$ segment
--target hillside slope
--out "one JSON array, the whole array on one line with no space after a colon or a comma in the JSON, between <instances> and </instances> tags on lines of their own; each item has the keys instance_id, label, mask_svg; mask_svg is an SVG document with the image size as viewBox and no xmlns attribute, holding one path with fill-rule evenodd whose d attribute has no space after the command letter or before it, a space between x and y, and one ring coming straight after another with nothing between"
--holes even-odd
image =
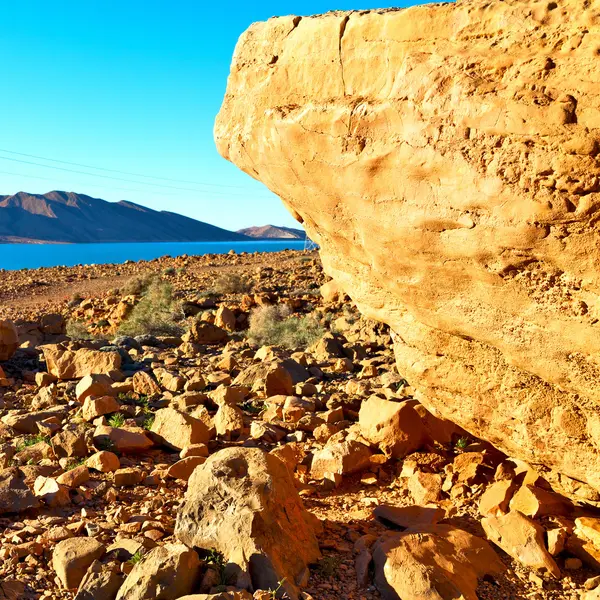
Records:
<instances>
[{"instance_id":1,"label":"hillside slope","mask_svg":"<svg viewBox=\"0 0 600 600\"><path fill-rule=\"evenodd\" d=\"M11 242L20 241L84 243L99 242L151 242L174 241L242 241L248 238L240 234L217 227L169 211L156 211L127 201L111 202L72 192L53 191L42 195L20 192L11 196L0 196L0 242Z\"/></svg>"},{"instance_id":2,"label":"hillside slope","mask_svg":"<svg viewBox=\"0 0 600 600\"><path fill-rule=\"evenodd\" d=\"M306 237L304 230L292 228L269 225L262 226L258 226L250 227L238 230L237 233L256 238L300 239L305 239Z\"/></svg>"}]
</instances>

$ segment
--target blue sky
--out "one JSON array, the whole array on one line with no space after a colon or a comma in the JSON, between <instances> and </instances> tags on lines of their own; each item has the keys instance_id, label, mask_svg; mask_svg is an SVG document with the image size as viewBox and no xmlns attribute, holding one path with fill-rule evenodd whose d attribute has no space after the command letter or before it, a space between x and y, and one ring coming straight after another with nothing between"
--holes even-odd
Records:
<instances>
[{"instance_id":1,"label":"blue sky","mask_svg":"<svg viewBox=\"0 0 600 600\"><path fill-rule=\"evenodd\" d=\"M224 93L231 57L237 38L252 22L276 15L319 13L334 9L361 9L382 7L381 2L335 0L228 2L206 2L199 0L5 0L0 3L0 82L0 195L23 191L42 193L56 189L85 193L112 201L127 199L160 210L171 210L230 229L263 224L292 225L296 224L275 195L217 155L212 136L213 123ZM167 178L173 181L133 176L33 158L23 154L115 170ZM97 177L45 167L41 164L104 175ZM416 2L399 2L402 7Z\"/></svg>"}]
</instances>

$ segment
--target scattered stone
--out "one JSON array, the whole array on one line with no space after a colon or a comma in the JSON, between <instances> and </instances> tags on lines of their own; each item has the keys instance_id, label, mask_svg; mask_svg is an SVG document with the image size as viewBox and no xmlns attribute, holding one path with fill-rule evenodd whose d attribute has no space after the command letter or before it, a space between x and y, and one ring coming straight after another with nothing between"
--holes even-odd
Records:
<instances>
[{"instance_id":1,"label":"scattered stone","mask_svg":"<svg viewBox=\"0 0 600 600\"><path fill-rule=\"evenodd\" d=\"M98 374L84 376L78 383L75 390L76 395L78 402L84 402L89 396L116 396L116 394L112 387L112 379L106 375Z\"/></svg>"},{"instance_id":2,"label":"scattered stone","mask_svg":"<svg viewBox=\"0 0 600 600\"><path fill-rule=\"evenodd\" d=\"M545 572L557 578L560 577L560 569L546 549L544 542L544 531L542 527L529 518L516 511L512 511L505 515L487 517L482 519L481 523L488 539L497 545L508 554L524 566L538 571Z\"/></svg>"},{"instance_id":3,"label":"scattered stone","mask_svg":"<svg viewBox=\"0 0 600 600\"><path fill-rule=\"evenodd\" d=\"M111 452L107 451L98 451L86 460L86 466L91 469L104 473L113 472L120 468L120 461L118 456Z\"/></svg>"},{"instance_id":4,"label":"scattered stone","mask_svg":"<svg viewBox=\"0 0 600 600\"><path fill-rule=\"evenodd\" d=\"M384 598L400 598L404 600L421 600L425 598L446 599L458 598L475 599L479 579L486 575L499 575L505 568L501 560L488 543L484 540L464 531L448 525L433 525L429 527L410 529L402 533L390 533L381 537L373 548L373 557L375 565L375 584Z\"/></svg>"},{"instance_id":5,"label":"scattered stone","mask_svg":"<svg viewBox=\"0 0 600 600\"><path fill-rule=\"evenodd\" d=\"M101 558L105 552L105 546L92 537L75 537L58 542L55 547L52 556L52 565L63 587L67 589L73 589L78 587L85 575L87 570L94 561Z\"/></svg>"},{"instance_id":6,"label":"scattered stone","mask_svg":"<svg viewBox=\"0 0 600 600\"><path fill-rule=\"evenodd\" d=\"M60 380L80 379L88 375L99 374L107 375L121 368L121 355L117 352L104 352L84 348L74 351L69 350L61 344L50 344L42 347L48 371Z\"/></svg>"},{"instance_id":7,"label":"scattered stone","mask_svg":"<svg viewBox=\"0 0 600 600\"><path fill-rule=\"evenodd\" d=\"M223 554L228 564L226 573L231 572L239 587L247 589L251 586L255 589L276 589L282 581L281 590L297 598L297 577L321 556L315 534L316 526L312 517L303 507L287 467L276 457L254 448L226 448L209 457L204 464L195 469L189 481L184 501L178 512L175 533L178 539L189 546L207 549L214 548Z\"/></svg>"},{"instance_id":8,"label":"scattered stone","mask_svg":"<svg viewBox=\"0 0 600 600\"><path fill-rule=\"evenodd\" d=\"M14 467L0 470L0 515L10 513L16 513L37 507L39 503L29 488L25 483L22 471Z\"/></svg>"},{"instance_id":9,"label":"scattered stone","mask_svg":"<svg viewBox=\"0 0 600 600\"><path fill-rule=\"evenodd\" d=\"M191 592L198 579L200 567L200 560L197 553L182 544L169 543L155 548L145 555L141 561L134 566L117 594L117 600L150 600L154 599L169 600L176 600Z\"/></svg>"},{"instance_id":10,"label":"scattered stone","mask_svg":"<svg viewBox=\"0 0 600 600\"><path fill-rule=\"evenodd\" d=\"M18 347L19 343L17 329L11 321L5 320L0 320L0 361L6 361L10 359Z\"/></svg>"},{"instance_id":11,"label":"scattered stone","mask_svg":"<svg viewBox=\"0 0 600 600\"><path fill-rule=\"evenodd\" d=\"M122 408L120 404L113 396L103 396L99 397L87 397L83 403L82 412L82 416L84 420L89 422L101 416L117 412Z\"/></svg>"},{"instance_id":12,"label":"scattered stone","mask_svg":"<svg viewBox=\"0 0 600 600\"><path fill-rule=\"evenodd\" d=\"M425 431L420 417L413 407L406 403L389 401L376 396L372 396L362 403L359 414L359 422L362 436L372 444L376 445L389 458L402 458L420 447L425 442Z\"/></svg>"},{"instance_id":13,"label":"scattered stone","mask_svg":"<svg viewBox=\"0 0 600 600\"><path fill-rule=\"evenodd\" d=\"M129 453L144 452L154 445L152 441L148 437L143 429L139 428L119 428L101 425L96 428L93 434L94 445L98 448L104 448L119 452Z\"/></svg>"},{"instance_id":14,"label":"scattered stone","mask_svg":"<svg viewBox=\"0 0 600 600\"><path fill-rule=\"evenodd\" d=\"M186 481L189 479L195 469L206 461L206 457L196 456L189 456L178 461L169 467L166 474L170 477Z\"/></svg>"},{"instance_id":15,"label":"scattered stone","mask_svg":"<svg viewBox=\"0 0 600 600\"><path fill-rule=\"evenodd\" d=\"M372 453L368 446L356 441L347 441L329 445L314 454L311 467L311 476L315 479L323 479L326 473L336 473L340 475L351 474L367 469L370 465L370 458Z\"/></svg>"},{"instance_id":16,"label":"scattered stone","mask_svg":"<svg viewBox=\"0 0 600 600\"><path fill-rule=\"evenodd\" d=\"M155 419L151 429L152 434L163 444L176 450L180 451L184 448L193 444L207 444L210 436L209 429L202 421L182 412L172 408L164 408L157 411L155 415Z\"/></svg>"},{"instance_id":17,"label":"scattered stone","mask_svg":"<svg viewBox=\"0 0 600 600\"><path fill-rule=\"evenodd\" d=\"M379 505L373 511L373 515L385 524L391 523L395 526L405 529L409 528L414 529L425 527L436 524L445 517L445 511L440 508L415 505L409 506L401 506Z\"/></svg>"}]
</instances>

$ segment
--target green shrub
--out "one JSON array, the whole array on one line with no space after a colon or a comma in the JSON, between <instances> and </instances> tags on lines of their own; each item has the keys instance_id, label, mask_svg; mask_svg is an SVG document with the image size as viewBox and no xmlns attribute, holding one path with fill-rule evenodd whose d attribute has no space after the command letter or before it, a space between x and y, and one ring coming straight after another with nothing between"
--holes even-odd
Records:
<instances>
[{"instance_id":1,"label":"green shrub","mask_svg":"<svg viewBox=\"0 0 600 600\"><path fill-rule=\"evenodd\" d=\"M183 327L176 322L179 317L179 305L174 301L171 284L154 279L145 291L141 299L135 306L128 317L119 327L119 333L123 335L134 336L147 334L154 335L180 335L183 331Z\"/></svg>"},{"instance_id":2,"label":"green shrub","mask_svg":"<svg viewBox=\"0 0 600 600\"><path fill-rule=\"evenodd\" d=\"M50 437L41 435L42 434L36 434L38 435L33 435L23 440L17 444L16 448L16 452L20 452L26 448L34 445L41 442L50 443Z\"/></svg>"},{"instance_id":3,"label":"green shrub","mask_svg":"<svg viewBox=\"0 0 600 600\"><path fill-rule=\"evenodd\" d=\"M144 555L140 549L133 554L127 562L131 564L131 565L135 565L142 561Z\"/></svg>"},{"instance_id":4,"label":"green shrub","mask_svg":"<svg viewBox=\"0 0 600 600\"><path fill-rule=\"evenodd\" d=\"M250 291L252 287L251 282L245 277L235 273L223 273L218 276L214 282L213 287L214 291L219 294L236 293L246 293Z\"/></svg>"},{"instance_id":5,"label":"green shrub","mask_svg":"<svg viewBox=\"0 0 600 600\"><path fill-rule=\"evenodd\" d=\"M115 413L108 419L108 423L111 427L118 428L122 427L125 423L125 416L121 413Z\"/></svg>"},{"instance_id":6,"label":"green shrub","mask_svg":"<svg viewBox=\"0 0 600 600\"><path fill-rule=\"evenodd\" d=\"M176 269L173 267L169 267L164 269L163 274L167 276L175 275L176 273Z\"/></svg>"},{"instance_id":7,"label":"green shrub","mask_svg":"<svg viewBox=\"0 0 600 600\"><path fill-rule=\"evenodd\" d=\"M322 337L325 331L314 316L310 315L300 316L291 316L288 307L278 306L264 306L253 310L250 316L250 325L248 335L250 341L258 345L271 345L285 347L289 349L306 348Z\"/></svg>"}]
</instances>

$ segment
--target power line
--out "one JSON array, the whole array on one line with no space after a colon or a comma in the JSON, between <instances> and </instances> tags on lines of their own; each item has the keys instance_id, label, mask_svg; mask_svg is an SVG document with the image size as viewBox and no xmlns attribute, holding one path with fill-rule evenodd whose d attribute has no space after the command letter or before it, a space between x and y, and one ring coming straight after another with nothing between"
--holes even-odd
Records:
<instances>
[{"instance_id":1,"label":"power line","mask_svg":"<svg viewBox=\"0 0 600 600\"><path fill-rule=\"evenodd\" d=\"M9 157L0 157L0 160L4 160L26 164L32 165L45 168L69 172L107 179L122 181L144 185L186 191L198 192L202 190L190 188L186 188L148 182L137 181L123 178L100 174L90 173L82 171L49 165L44 165L42 164Z\"/></svg>"},{"instance_id":2,"label":"power line","mask_svg":"<svg viewBox=\"0 0 600 600\"><path fill-rule=\"evenodd\" d=\"M221 184L215 184L186 180L181 180L131 172L93 166L85 164L60 160L46 157L2 149L0 149L0 152L44 160L59 163L105 171L140 177L156 179L178 183L186 183L214 187L220 187L241 189L245 189L245 186L240 186Z\"/></svg>"},{"instance_id":3,"label":"power line","mask_svg":"<svg viewBox=\"0 0 600 600\"><path fill-rule=\"evenodd\" d=\"M122 181L144 185L148 185L156 187L199 193L210 195L241 196L248 198L260 199L261 197L257 196L253 196L249 193L240 194L235 192L216 191L206 190L201 190L190 188L184 188L155 183L138 181L93 173L88 173L81 171L48 165L7 157L0 156L0 160L4 160L26 164L52 169L80 174L107 179ZM137 191L149 193L149 190L127 190L130 191ZM13 174L27 177L30 175L18 174ZM266 196L263 196L262 199L270 199ZM214 187L218 187L216 183Z\"/></svg>"},{"instance_id":4,"label":"power line","mask_svg":"<svg viewBox=\"0 0 600 600\"><path fill-rule=\"evenodd\" d=\"M125 188L113 187L95 183L85 184L87 183L61 181L53 178L6 171L0 171L0 174L4 174L27 178L32 178L49 181L66 183L71 186L76 185L86 186L110 190L137 192L153 195L169 195L167 196L179 195L188 197L191 195L178 192L171 192ZM236 194L232 192L227 192L204 190L196 190L197 193L202 193L205 197L218 196L238 196L258 200L270 200L270 198L263 196L250 196L246 194Z\"/></svg>"},{"instance_id":5,"label":"power line","mask_svg":"<svg viewBox=\"0 0 600 600\"><path fill-rule=\"evenodd\" d=\"M141 192L146 194L155 195L175 195L179 192L168 192L147 190L143 190L126 188L110 187L99 184L91 184L91 187L95 187L103 189L124 191L135 192ZM33 178L43 180L56 182L57 180L53 178L38 176L20 173L16 173L7 171L0 171L0 174L12 175L27 178ZM79 185L89 185L87 184L76 184Z\"/></svg>"}]
</instances>

